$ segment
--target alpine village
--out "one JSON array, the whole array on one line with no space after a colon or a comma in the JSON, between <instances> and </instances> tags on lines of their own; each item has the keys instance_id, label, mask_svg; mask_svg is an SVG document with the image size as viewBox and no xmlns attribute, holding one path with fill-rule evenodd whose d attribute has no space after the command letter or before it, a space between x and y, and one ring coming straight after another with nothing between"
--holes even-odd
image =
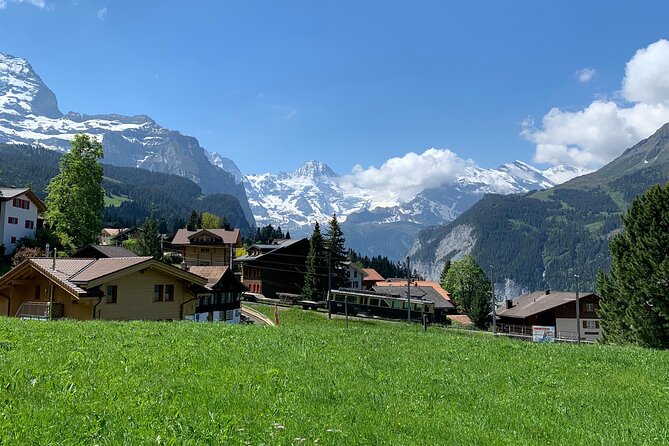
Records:
<instances>
[{"instance_id":1,"label":"alpine village","mask_svg":"<svg viewBox=\"0 0 669 446\"><path fill-rule=\"evenodd\" d=\"M322 162L311 160L291 173L243 174L232 160L203 148L197 139L166 128L147 116L62 114L55 96L26 59L0 52L0 445L42 444L297 445L580 444L633 445L669 443L669 121L653 128L596 170L562 164L560 174L517 161L490 170L467 164L452 181L428 186L394 205L377 204ZM669 43L663 39L638 52L628 64L625 82L633 77L633 64L660 45L669 61Z\"/></svg>"}]
</instances>

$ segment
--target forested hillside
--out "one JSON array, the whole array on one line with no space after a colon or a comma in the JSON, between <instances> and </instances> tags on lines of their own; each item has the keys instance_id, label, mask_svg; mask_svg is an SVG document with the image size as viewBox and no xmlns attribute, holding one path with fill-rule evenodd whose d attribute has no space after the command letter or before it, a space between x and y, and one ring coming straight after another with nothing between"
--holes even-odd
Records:
<instances>
[{"instance_id":1,"label":"forested hillside","mask_svg":"<svg viewBox=\"0 0 669 446\"><path fill-rule=\"evenodd\" d=\"M419 271L431 277L438 273L445 260L457 258L472 253L482 266L494 265L496 282L507 286L517 284L521 288L532 290L545 288L571 290L575 285L574 274L580 274L581 289L593 290L597 271L610 268L609 240L622 227L622 215L634 197L642 193L654 184L665 184L669 179L669 123L650 137L629 149L618 158L598 171L575 179L553 188L521 195L488 195L450 224L422 231L410 252Z\"/></svg>"},{"instance_id":2,"label":"forested hillside","mask_svg":"<svg viewBox=\"0 0 669 446\"><path fill-rule=\"evenodd\" d=\"M203 196L201 188L192 181L176 175L156 172L130 167L121 167L104 164L104 186L107 205L103 212L103 220L108 224L125 227L139 225L150 215L159 220L162 230L171 233L184 226L191 210L210 213L226 218L233 227L240 228L243 234L247 235L252 232L237 198L226 194L216 194ZM0 184L8 186L25 187L30 186L41 199L46 196L45 188L52 177L58 173L58 161L61 153L37 147L5 144L0 144Z\"/></svg>"}]
</instances>

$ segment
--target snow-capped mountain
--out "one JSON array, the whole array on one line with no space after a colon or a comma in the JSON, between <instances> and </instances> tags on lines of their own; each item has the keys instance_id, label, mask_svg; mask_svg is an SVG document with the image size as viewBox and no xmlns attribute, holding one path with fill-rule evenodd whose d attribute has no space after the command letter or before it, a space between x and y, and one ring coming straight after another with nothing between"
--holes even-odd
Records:
<instances>
[{"instance_id":1,"label":"snow-capped mountain","mask_svg":"<svg viewBox=\"0 0 669 446\"><path fill-rule=\"evenodd\" d=\"M96 115L83 115L72 111L64 115L59 109L55 94L48 88L26 60L0 52L0 142L38 145L55 150L67 151L74 135L81 132L96 136L102 143L105 157L104 162L120 166L130 166L179 175L199 183L205 193L225 193L233 195L239 200L251 225L254 221L241 181L241 174L232 161L219 155L221 168L208 159L208 155L195 138L164 128L147 116L126 116L114 114Z\"/></svg>"},{"instance_id":2,"label":"snow-capped mountain","mask_svg":"<svg viewBox=\"0 0 669 446\"><path fill-rule=\"evenodd\" d=\"M328 221L335 212L343 225L349 244L364 254L385 255L399 259L406 251L421 228L451 221L474 204L486 193L510 194L545 188L555 185L542 171L520 161L505 164L495 169L486 169L469 165L454 182L437 187L425 189L409 201L391 206L379 206L364 190L350 187L350 177L346 181L325 164L315 161L310 161L291 173L281 172L277 174L267 173L246 176L245 183L247 196L257 222L262 226L270 223L291 231L291 235L309 236L316 221L323 223Z\"/></svg>"},{"instance_id":3,"label":"snow-capped mountain","mask_svg":"<svg viewBox=\"0 0 669 446\"><path fill-rule=\"evenodd\" d=\"M315 161L308 161L305 165L290 173L281 172L277 174L267 173L246 176L245 184L247 196L258 225L279 224L284 229L290 229L293 235L309 235L313 223L326 221L336 213L339 219L344 220L353 212L363 209L369 204L364 196L347 195L339 185L340 176L334 172L326 164Z\"/></svg>"}]
</instances>

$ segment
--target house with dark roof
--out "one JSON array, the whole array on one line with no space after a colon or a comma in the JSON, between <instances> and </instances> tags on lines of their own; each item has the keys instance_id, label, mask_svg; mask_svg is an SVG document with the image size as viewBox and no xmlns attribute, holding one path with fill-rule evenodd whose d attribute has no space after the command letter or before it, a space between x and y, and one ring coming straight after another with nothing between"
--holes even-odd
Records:
<instances>
[{"instance_id":1,"label":"house with dark roof","mask_svg":"<svg viewBox=\"0 0 669 446\"><path fill-rule=\"evenodd\" d=\"M80 249L70 256L72 258L81 258L94 259L120 257L135 257L138 255L121 246L105 245L93 245L91 244Z\"/></svg>"},{"instance_id":2,"label":"house with dark roof","mask_svg":"<svg viewBox=\"0 0 669 446\"><path fill-rule=\"evenodd\" d=\"M575 292L551 291L537 291L532 293L523 295L513 300L508 300L500 307L496 309L497 319L501 333L514 334L520 333L531 334L531 327L535 325L555 327L555 331L557 339L564 339L577 340L576 301ZM582 340L593 341L601 337L600 319L597 313L599 306L599 296L593 293L582 293L579 299L580 331Z\"/></svg>"},{"instance_id":3,"label":"house with dark roof","mask_svg":"<svg viewBox=\"0 0 669 446\"><path fill-rule=\"evenodd\" d=\"M241 247L241 238L239 229L228 230L224 229L201 229L195 230L179 229L171 242L171 246L179 250L187 266L230 266L234 258L236 248Z\"/></svg>"},{"instance_id":4,"label":"house with dark roof","mask_svg":"<svg viewBox=\"0 0 669 446\"><path fill-rule=\"evenodd\" d=\"M435 322L446 322L447 315L456 313L455 307L451 301L448 293L439 286L436 282L420 281L413 281L408 285L405 278L405 283L401 284L398 282L379 282L370 289L374 292L392 294L403 298L407 297L408 290L410 290L411 299L426 299L435 303Z\"/></svg>"},{"instance_id":5,"label":"house with dark roof","mask_svg":"<svg viewBox=\"0 0 669 446\"><path fill-rule=\"evenodd\" d=\"M36 229L39 227L38 219L40 214L46 211L46 207L42 201L28 188L0 188L0 245L4 245L6 255L12 254L16 248L16 244L22 237L34 238Z\"/></svg>"},{"instance_id":6,"label":"house with dark roof","mask_svg":"<svg viewBox=\"0 0 669 446\"><path fill-rule=\"evenodd\" d=\"M307 238L282 240L271 244L253 245L248 249L247 254L235 259L235 263L241 265L242 277L242 282L252 293L270 298L278 298L277 293L301 294L306 270L306 260L309 250L309 242Z\"/></svg>"},{"instance_id":7,"label":"house with dark roof","mask_svg":"<svg viewBox=\"0 0 669 446\"><path fill-rule=\"evenodd\" d=\"M40 258L26 259L0 278L0 315L43 319L61 317L81 320L98 319L127 320L179 320L195 313L195 297L204 291L207 279L187 271L155 260L150 257L112 257L95 259L55 258Z\"/></svg>"},{"instance_id":8,"label":"house with dark roof","mask_svg":"<svg viewBox=\"0 0 669 446\"><path fill-rule=\"evenodd\" d=\"M188 269L192 273L207 279L206 290L198 294L193 320L198 321L220 321L230 323L239 323L241 316L241 294L249 289L241 283L230 268L226 266L193 266Z\"/></svg>"}]
</instances>

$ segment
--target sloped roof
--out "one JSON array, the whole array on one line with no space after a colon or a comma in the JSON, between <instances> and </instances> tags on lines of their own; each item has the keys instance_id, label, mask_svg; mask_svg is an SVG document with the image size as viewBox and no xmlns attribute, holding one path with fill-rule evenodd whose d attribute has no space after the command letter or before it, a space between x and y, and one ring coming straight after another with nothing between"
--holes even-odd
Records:
<instances>
[{"instance_id":1,"label":"sloped roof","mask_svg":"<svg viewBox=\"0 0 669 446\"><path fill-rule=\"evenodd\" d=\"M220 280L226 272L228 270L228 266L192 266L188 268L190 272L206 279L207 279L206 287L210 288L216 285Z\"/></svg>"},{"instance_id":2,"label":"sloped roof","mask_svg":"<svg viewBox=\"0 0 669 446\"><path fill-rule=\"evenodd\" d=\"M440 293L431 286L416 286L412 284L410 288L411 298L422 298L433 301L435 304L435 308L444 308L449 309L454 307L452 303ZM373 285L372 290L384 293L387 292L406 298L408 286L395 283L381 286Z\"/></svg>"},{"instance_id":3,"label":"sloped roof","mask_svg":"<svg viewBox=\"0 0 669 446\"><path fill-rule=\"evenodd\" d=\"M85 293L85 290L74 284L68 279L72 276L96 261L95 259L56 259L55 264L55 269L53 269L53 259L47 258L34 258L26 261L47 276L75 295ZM16 267L18 270L21 264Z\"/></svg>"},{"instance_id":4,"label":"sloped roof","mask_svg":"<svg viewBox=\"0 0 669 446\"><path fill-rule=\"evenodd\" d=\"M570 302L575 302L575 292L570 292L552 291L548 294L544 291L537 291L532 293L520 296L512 301L513 306L508 309L503 307L496 310L497 316L504 317L524 319L530 316L544 312L553 309ZM585 298L594 294L593 293L583 293L579 298Z\"/></svg>"},{"instance_id":5,"label":"sloped roof","mask_svg":"<svg viewBox=\"0 0 669 446\"><path fill-rule=\"evenodd\" d=\"M449 301L451 300L449 293L441 287L440 283L429 281L411 281L411 287L416 286L422 288L431 288L443 298ZM390 282L382 281L375 284L374 286L381 287L394 287L399 286L397 281Z\"/></svg>"},{"instance_id":6,"label":"sloped roof","mask_svg":"<svg viewBox=\"0 0 669 446\"><path fill-rule=\"evenodd\" d=\"M234 259L235 263L236 261L243 262L251 260L261 259L262 257L293 245L300 242L309 241L305 238L300 239L287 239L276 245L253 245L247 250L250 251L255 247L261 249L260 247L270 247L275 248L267 251L262 250L260 254L256 255L251 255L247 253L246 255L238 257Z\"/></svg>"},{"instance_id":7,"label":"sloped roof","mask_svg":"<svg viewBox=\"0 0 669 446\"><path fill-rule=\"evenodd\" d=\"M363 268L362 270L366 275L366 276L363 281L374 281L378 282L386 280L374 269L372 268Z\"/></svg>"},{"instance_id":8,"label":"sloped roof","mask_svg":"<svg viewBox=\"0 0 669 446\"><path fill-rule=\"evenodd\" d=\"M238 229L229 230L221 229L201 229L190 231L187 229L179 229L171 242L174 245L190 245L192 237L201 234L203 235L208 233L214 235L215 237L220 238L222 243L229 244L235 244L238 242L240 235L240 230Z\"/></svg>"},{"instance_id":9,"label":"sloped roof","mask_svg":"<svg viewBox=\"0 0 669 446\"><path fill-rule=\"evenodd\" d=\"M37 207L40 212L46 211L46 207L44 203L34 193L30 188L0 188L0 201L7 201L22 194L26 194L29 198Z\"/></svg>"},{"instance_id":10,"label":"sloped roof","mask_svg":"<svg viewBox=\"0 0 669 446\"><path fill-rule=\"evenodd\" d=\"M114 257L112 258L104 258L98 259L77 273L72 275L69 279L71 282L78 283L84 283L89 282L136 265L152 260L152 257Z\"/></svg>"},{"instance_id":11,"label":"sloped roof","mask_svg":"<svg viewBox=\"0 0 669 446\"><path fill-rule=\"evenodd\" d=\"M117 257L135 257L138 255L121 246L105 245L89 245L75 252L71 257L76 258L94 257L99 258L104 257L108 258ZM94 254L99 253L99 256Z\"/></svg>"}]
</instances>

